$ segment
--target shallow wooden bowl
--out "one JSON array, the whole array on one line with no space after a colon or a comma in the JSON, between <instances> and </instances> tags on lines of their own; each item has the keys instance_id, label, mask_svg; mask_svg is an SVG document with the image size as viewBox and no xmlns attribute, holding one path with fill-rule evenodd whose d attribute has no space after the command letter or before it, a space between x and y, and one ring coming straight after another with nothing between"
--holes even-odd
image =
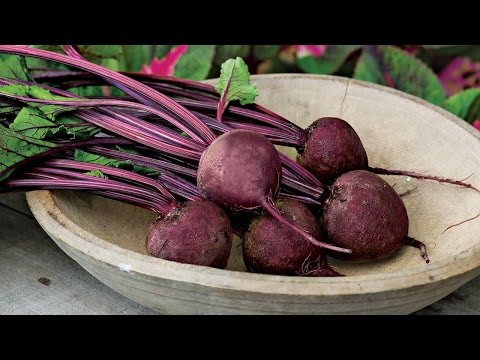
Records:
<instances>
[{"instance_id":1,"label":"shallow wooden bowl","mask_svg":"<svg viewBox=\"0 0 480 360\"><path fill-rule=\"evenodd\" d=\"M480 195L471 190L401 177L385 177L400 192L415 188L414 192L404 198L410 220L410 235L426 243L432 262L426 265L415 248L405 247L393 258L380 262L364 264L333 263L347 276L340 278L318 278L273 276L245 272L238 238L234 245L227 270L181 264L146 256L144 240L149 223L155 218L152 213L132 206L81 193L40 191L29 193L27 197L33 214L44 229L63 250L94 276L126 297L162 313L177 314L378 314L386 313L407 314L422 308L444 297L480 273L480 220L475 220L442 232L449 226L480 213ZM352 124L364 142L372 166L411 170L461 179L471 176L469 182L480 188L480 134L469 125L443 110L419 99L391 89L339 77L306 75L270 75L255 77L261 93L258 101L304 127L321 116L340 116Z\"/></svg>"}]
</instances>

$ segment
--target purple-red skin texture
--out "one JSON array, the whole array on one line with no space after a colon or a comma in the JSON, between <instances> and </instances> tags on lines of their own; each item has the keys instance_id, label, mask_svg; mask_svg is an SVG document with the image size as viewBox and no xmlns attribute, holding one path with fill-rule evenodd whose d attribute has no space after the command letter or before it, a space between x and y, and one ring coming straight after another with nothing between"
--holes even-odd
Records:
<instances>
[{"instance_id":1,"label":"purple-red skin texture","mask_svg":"<svg viewBox=\"0 0 480 360\"><path fill-rule=\"evenodd\" d=\"M253 209L261 207L261 201L266 197L275 198L279 190L281 182L282 168L281 160L274 146L265 136L251 131L241 130L233 130L221 135L207 147L200 160L197 173L197 187L209 200L225 205L233 209Z\"/></svg>"},{"instance_id":2,"label":"purple-red skin texture","mask_svg":"<svg viewBox=\"0 0 480 360\"><path fill-rule=\"evenodd\" d=\"M208 201L188 201L174 209L163 218L158 217L150 227L146 241L147 250L148 254L164 259L188 264L201 265L219 268L225 268L230 254L233 238L233 231L230 220L224 210L215 203Z\"/></svg>"},{"instance_id":3,"label":"purple-red skin texture","mask_svg":"<svg viewBox=\"0 0 480 360\"><path fill-rule=\"evenodd\" d=\"M302 143L302 146L297 155L297 162L316 175L318 179L327 184L331 183L340 175L353 170L365 169L369 166L366 151L358 135L352 127L345 121L339 118L331 117L325 117L317 120L310 125L305 131Z\"/></svg>"},{"instance_id":4,"label":"purple-red skin texture","mask_svg":"<svg viewBox=\"0 0 480 360\"><path fill-rule=\"evenodd\" d=\"M343 260L362 261L381 259L392 256L403 247L407 239L409 223L407 212L402 200L390 185L377 175L364 170L355 170L342 175L333 183L331 196L325 202L321 221L323 229L330 242L336 245L352 249L352 254L344 254L329 252L329 255Z\"/></svg>"},{"instance_id":5,"label":"purple-red skin texture","mask_svg":"<svg viewBox=\"0 0 480 360\"><path fill-rule=\"evenodd\" d=\"M252 272L283 275L299 275L302 270L302 265L309 261L314 261L319 258L322 248L318 247L307 241L300 235L278 221L268 214L264 214L254 219L244 237L243 244L243 259L248 270ZM275 202L275 206L287 220L303 229L322 242L320 227L312 213L299 201L288 199L280 199Z\"/></svg>"}]
</instances>

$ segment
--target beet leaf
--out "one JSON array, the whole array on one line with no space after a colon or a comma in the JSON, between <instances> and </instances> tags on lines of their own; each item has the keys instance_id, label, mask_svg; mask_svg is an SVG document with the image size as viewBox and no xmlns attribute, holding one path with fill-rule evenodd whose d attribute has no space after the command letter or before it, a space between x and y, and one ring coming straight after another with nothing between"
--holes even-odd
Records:
<instances>
[{"instance_id":1,"label":"beet leaf","mask_svg":"<svg viewBox=\"0 0 480 360\"><path fill-rule=\"evenodd\" d=\"M221 96L217 109L217 120L222 121L222 116L230 101L239 100L241 105L252 104L258 94L258 89L256 84L250 84L250 74L247 66L242 58L238 57L234 59L230 59L222 64L220 77L215 87L216 90Z\"/></svg>"}]
</instances>

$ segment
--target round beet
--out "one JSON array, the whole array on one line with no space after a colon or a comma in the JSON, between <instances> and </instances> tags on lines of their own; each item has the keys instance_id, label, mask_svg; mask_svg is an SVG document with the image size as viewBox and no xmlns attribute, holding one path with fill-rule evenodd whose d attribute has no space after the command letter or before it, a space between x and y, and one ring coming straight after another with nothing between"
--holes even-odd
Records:
<instances>
[{"instance_id":1,"label":"round beet","mask_svg":"<svg viewBox=\"0 0 480 360\"><path fill-rule=\"evenodd\" d=\"M391 186L378 176L370 172L362 170L355 170L342 175L332 184L330 197L326 200L321 220L322 226L330 241L336 245L352 249L352 254L340 254L332 253L331 255L340 259L362 261L380 259L390 257L400 250L407 243L409 222L406 209L401 199Z\"/></svg>"},{"instance_id":2,"label":"round beet","mask_svg":"<svg viewBox=\"0 0 480 360\"><path fill-rule=\"evenodd\" d=\"M224 204L234 209L253 209L262 207L261 201L267 196L273 198L277 195L281 181L282 167L280 158L272 143L264 136L247 130L232 130L218 137L203 153L199 163L197 174L197 187L205 194L207 198L218 203Z\"/></svg>"},{"instance_id":3,"label":"round beet","mask_svg":"<svg viewBox=\"0 0 480 360\"><path fill-rule=\"evenodd\" d=\"M279 221L307 239L315 245L337 251L350 252L350 249L344 249L316 240L312 235L307 233L281 216L273 203L275 198L279 191L282 178L282 163L277 151L271 142L263 135L248 130L233 130L219 136L215 141L211 143L203 153L199 162L197 173L197 187L203 194L208 199L238 210L247 209L251 210L263 208Z\"/></svg>"},{"instance_id":4,"label":"round beet","mask_svg":"<svg viewBox=\"0 0 480 360\"><path fill-rule=\"evenodd\" d=\"M209 201L188 201L174 209L163 218L158 218L150 227L146 241L148 254L164 259L184 263L208 266L219 268L225 268L230 254L233 237L233 230L229 219L224 210L214 203Z\"/></svg>"},{"instance_id":5,"label":"round beet","mask_svg":"<svg viewBox=\"0 0 480 360\"><path fill-rule=\"evenodd\" d=\"M324 183L330 183L340 175L352 170L365 169L368 165L368 158L364 147L358 135L352 127L345 121L339 118L331 117L325 117L317 120L310 125L305 131L304 141L302 143L302 147L298 152L297 161L303 166L312 172Z\"/></svg>"},{"instance_id":6,"label":"round beet","mask_svg":"<svg viewBox=\"0 0 480 360\"><path fill-rule=\"evenodd\" d=\"M267 213L257 217L252 221L243 239L243 259L248 270L253 272L284 275L297 275L302 271L302 266L308 259L313 260L319 258L322 249L307 241L300 235L284 225ZM307 208L299 201L287 199L280 199L275 202L275 206L285 218L317 239L321 241L321 233L320 228L315 218Z\"/></svg>"}]
</instances>

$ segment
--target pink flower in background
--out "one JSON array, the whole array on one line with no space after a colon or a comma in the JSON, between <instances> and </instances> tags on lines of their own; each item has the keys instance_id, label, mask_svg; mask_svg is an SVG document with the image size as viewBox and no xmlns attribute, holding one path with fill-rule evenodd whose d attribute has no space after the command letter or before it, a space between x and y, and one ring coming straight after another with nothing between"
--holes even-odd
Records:
<instances>
[{"instance_id":1,"label":"pink flower in background","mask_svg":"<svg viewBox=\"0 0 480 360\"><path fill-rule=\"evenodd\" d=\"M295 50L297 57L304 57L310 55L317 58L322 56L326 50L327 49L327 45L292 45Z\"/></svg>"},{"instance_id":2,"label":"pink flower in background","mask_svg":"<svg viewBox=\"0 0 480 360\"><path fill-rule=\"evenodd\" d=\"M181 57L188 49L188 45L180 45L172 49L161 59L153 58L150 64L150 66L146 65L142 65L141 73L150 74L164 76L171 76L174 74L174 70L175 66Z\"/></svg>"},{"instance_id":3,"label":"pink flower in background","mask_svg":"<svg viewBox=\"0 0 480 360\"><path fill-rule=\"evenodd\" d=\"M480 130L480 120L475 120L473 123L473 125L476 129Z\"/></svg>"},{"instance_id":4,"label":"pink flower in background","mask_svg":"<svg viewBox=\"0 0 480 360\"><path fill-rule=\"evenodd\" d=\"M449 96L467 88L480 87L480 63L475 63L470 60L471 59L459 57L450 62L438 75L440 81L446 92L447 96Z\"/></svg>"}]
</instances>

